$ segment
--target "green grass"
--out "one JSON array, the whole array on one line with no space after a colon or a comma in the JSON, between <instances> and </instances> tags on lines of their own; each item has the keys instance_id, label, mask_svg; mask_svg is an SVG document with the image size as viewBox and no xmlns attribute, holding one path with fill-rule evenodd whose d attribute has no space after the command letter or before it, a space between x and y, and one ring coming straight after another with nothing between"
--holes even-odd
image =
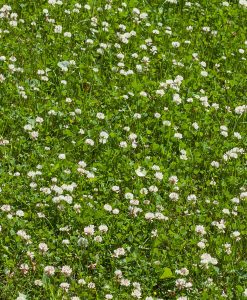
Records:
<instances>
[{"instance_id":1,"label":"green grass","mask_svg":"<svg viewBox=\"0 0 247 300\"><path fill-rule=\"evenodd\" d=\"M84 7L85 1L67 1L53 5L45 1L11 1L0 4L0 232L0 300L68 299L75 300L107 299L122 300L135 299L154 300L175 299L182 300L243 299L247 297L246 226L246 209L247 187L246 149L247 99L246 95L247 5L244 1L229 1L229 6L218 0L193 2L145 1L89 1L90 9Z\"/></svg>"}]
</instances>

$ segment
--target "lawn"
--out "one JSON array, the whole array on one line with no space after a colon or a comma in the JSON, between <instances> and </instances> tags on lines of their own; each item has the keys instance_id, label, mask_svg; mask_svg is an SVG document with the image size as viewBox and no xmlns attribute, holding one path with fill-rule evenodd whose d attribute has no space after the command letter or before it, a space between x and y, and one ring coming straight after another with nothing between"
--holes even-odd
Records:
<instances>
[{"instance_id":1,"label":"lawn","mask_svg":"<svg viewBox=\"0 0 247 300\"><path fill-rule=\"evenodd\" d=\"M194 300L247 299L247 221L246 217L247 183L247 93L247 0L234 1L204 0L188 2L181 0L129 0L125 2L106 0L38 0L0 1L0 300L135 300Z\"/></svg>"}]
</instances>

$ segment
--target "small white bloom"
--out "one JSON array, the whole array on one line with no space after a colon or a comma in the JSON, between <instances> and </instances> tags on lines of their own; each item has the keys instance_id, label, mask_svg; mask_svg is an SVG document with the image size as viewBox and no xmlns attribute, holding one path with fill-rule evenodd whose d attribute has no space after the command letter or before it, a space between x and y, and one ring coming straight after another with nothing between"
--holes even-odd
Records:
<instances>
[{"instance_id":1,"label":"small white bloom","mask_svg":"<svg viewBox=\"0 0 247 300\"><path fill-rule=\"evenodd\" d=\"M145 177L147 173L147 172L144 168L140 167L137 167L139 168L135 170L136 174L140 177Z\"/></svg>"},{"instance_id":2,"label":"small white bloom","mask_svg":"<svg viewBox=\"0 0 247 300\"><path fill-rule=\"evenodd\" d=\"M66 157L66 155L64 154L59 154L58 157L59 159L64 160Z\"/></svg>"}]
</instances>

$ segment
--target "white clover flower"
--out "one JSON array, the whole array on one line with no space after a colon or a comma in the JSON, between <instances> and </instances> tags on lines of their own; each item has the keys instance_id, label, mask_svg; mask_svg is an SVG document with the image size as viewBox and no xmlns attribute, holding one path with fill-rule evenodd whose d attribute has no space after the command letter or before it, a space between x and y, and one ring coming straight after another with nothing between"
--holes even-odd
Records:
<instances>
[{"instance_id":1,"label":"white clover flower","mask_svg":"<svg viewBox=\"0 0 247 300\"><path fill-rule=\"evenodd\" d=\"M172 46L175 48L176 48L180 47L180 43L178 42L172 42Z\"/></svg>"},{"instance_id":2,"label":"white clover flower","mask_svg":"<svg viewBox=\"0 0 247 300\"><path fill-rule=\"evenodd\" d=\"M98 112L96 115L97 118L102 120L105 119L105 115L101 112Z\"/></svg>"},{"instance_id":3,"label":"white clover flower","mask_svg":"<svg viewBox=\"0 0 247 300\"><path fill-rule=\"evenodd\" d=\"M104 139L108 139L109 135L107 132L103 131L101 132L100 133L100 138Z\"/></svg>"},{"instance_id":4,"label":"white clover flower","mask_svg":"<svg viewBox=\"0 0 247 300\"><path fill-rule=\"evenodd\" d=\"M242 140L242 137L240 133L238 132L234 132L234 137L235 137L240 140L241 138Z\"/></svg>"},{"instance_id":5,"label":"white clover flower","mask_svg":"<svg viewBox=\"0 0 247 300\"><path fill-rule=\"evenodd\" d=\"M46 243L40 243L39 246L38 245L40 251L44 253L48 251L49 248L48 247Z\"/></svg>"},{"instance_id":6,"label":"white clover flower","mask_svg":"<svg viewBox=\"0 0 247 300\"><path fill-rule=\"evenodd\" d=\"M11 210L11 206L9 204L5 204L1 206L1 210L7 212L9 212Z\"/></svg>"},{"instance_id":7,"label":"white clover flower","mask_svg":"<svg viewBox=\"0 0 247 300\"><path fill-rule=\"evenodd\" d=\"M206 231L203 225L197 225L195 228L196 233L199 233L201 235L205 235L206 233Z\"/></svg>"},{"instance_id":8,"label":"white clover flower","mask_svg":"<svg viewBox=\"0 0 247 300\"><path fill-rule=\"evenodd\" d=\"M70 243L71 242L67 239L63 239L65 240L62 240L62 244L65 245L69 245Z\"/></svg>"},{"instance_id":9,"label":"white clover flower","mask_svg":"<svg viewBox=\"0 0 247 300\"><path fill-rule=\"evenodd\" d=\"M228 137L228 132L226 131L221 131L221 135L225 137Z\"/></svg>"},{"instance_id":10,"label":"white clover flower","mask_svg":"<svg viewBox=\"0 0 247 300\"><path fill-rule=\"evenodd\" d=\"M239 0L239 4L245 7L246 9L247 7L247 0Z\"/></svg>"},{"instance_id":11,"label":"white clover flower","mask_svg":"<svg viewBox=\"0 0 247 300\"><path fill-rule=\"evenodd\" d=\"M160 96L164 96L165 92L163 89L159 89L161 90L156 90L156 94Z\"/></svg>"},{"instance_id":12,"label":"white clover flower","mask_svg":"<svg viewBox=\"0 0 247 300\"><path fill-rule=\"evenodd\" d=\"M221 211L225 214L231 215L230 214L230 213L229 209L226 209L226 208Z\"/></svg>"},{"instance_id":13,"label":"white clover flower","mask_svg":"<svg viewBox=\"0 0 247 300\"><path fill-rule=\"evenodd\" d=\"M202 241L201 241L197 243L197 245L200 249L204 249L206 246L204 242Z\"/></svg>"},{"instance_id":14,"label":"white clover flower","mask_svg":"<svg viewBox=\"0 0 247 300\"><path fill-rule=\"evenodd\" d=\"M212 161L211 164L212 167L219 168L220 164L219 166L219 162L215 161Z\"/></svg>"},{"instance_id":15,"label":"white clover flower","mask_svg":"<svg viewBox=\"0 0 247 300\"><path fill-rule=\"evenodd\" d=\"M239 231L235 231L233 232L232 232L231 236L235 238L237 242L238 241L241 239L240 236L240 232Z\"/></svg>"},{"instance_id":16,"label":"white clover flower","mask_svg":"<svg viewBox=\"0 0 247 300\"><path fill-rule=\"evenodd\" d=\"M116 270L114 273L116 277L121 278L122 276L122 271L120 270Z\"/></svg>"},{"instance_id":17,"label":"white clover flower","mask_svg":"<svg viewBox=\"0 0 247 300\"><path fill-rule=\"evenodd\" d=\"M54 30L55 33L62 33L62 29L63 29L61 25L55 25Z\"/></svg>"},{"instance_id":18,"label":"white clover flower","mask_svg":"<svg viewBox=\"0 0 247 300\"><path fill-rule=\"evenodd\" d=\"M106 233L108 230L108 226L103 224L98 227L99 229L99 231Z\"/></svg>"},{"instance_id":19,"label":"white clover flower","mask_svg":"<svg viewBox=\"0 0 247 300\"><path fill-rule=\"evenodd\" d=\"M18 300L27 300L27 296L26 295L19 292L19 294L17 298L15 299Z\"/></svg>"},{"instance_id":20,"label":"white clover flower","mask_svg":"<svg viewBox=\"0 0 247 300\"><path fill-rule=\"evenodd\" d=\"M0 74L0 81L1 83L5 81L5 76L2 74Z\"/></svg>"},{"instance_id":21,"label":"white clover flower","mask_svg":"<svg viewBox=\"0 0 247 300\"><path fill-rule=\"evenodd\" d=\"M60 154L59 153L58 158L62 160L66 159L66 155L64 154Z\"/></svg>"},{"instance_id":22,"label":"white clover flower","mask_svg":"<svg viewBox=\"0 0 247 300\"><path fill-rule=\"evenodd\" d=\"M170 183L175 185L175 183L176 185L178 181L178 177L173 175L174 176L170 176L168 180L169 182Z\"/></svg>"},{"instance_id":23,"label":"white clover flower","mask_svg":"<svg viewBox=\"0 0 247 300\"><path fill-rule=\"evenodd\" d=\"M68 277L72 274L72 269L70 268L71 267L66 265L62 267L61 272L62 274Z\"/></svg>"},{"instance_id":24,"label":"white clover flower","mask_svg":"<svg viewBox=\"0 0 247 300\"><path fill-rule=\"evenodd\" d=\"M181 99L179 94L174 94L173 97L173 102L177 104L178 105L182 103L182 99Z\"/></svg>"},{"instance_id":25,"label":"white clover flower","mask_svg":"<svg viewBox=\"0 0 247 300\"><path fill-rule=\"evenodd\" d=\"M97 242L101 243L103 240L101 236L95 236L94 239L95 242Z\"/></svg>"},{"instance_id":26,"label":"white clover flower","mask_svg":"<svg viewBox=\"0 0 247 300\"><path fill-rule=\"evenodd\" d=\"M134 133L132 133L129 135L129 139L132 141L134 141L137 137L138 136Z\"/></svg>"},{"instance_id":27,"label":"white clover flower","mask_svg":"<svg viewBox=\"0 0 247 300\"><path fill-rule=\"evenodd\" d=\"M212 257L210 254L206 253L205 253L201 255L201 264L205 266L206 268L210 265L208 264L216 265L218 264L218 260L217 259Z\"/></svg>"},{"instance_id":28,"label":"white clover flower","mask_svg":"<svg viewBox=\"0 0 247 300\"><path fill-rule=\"evenodd\" d=\"M64 282L59 285L61 289L62 288L64 291L68 292L70 285L69 283L65 282Z\"/></svg>"},{"instance_id":29,"label":"white clover flower","mask_svg":"<svg viewBox=\"0 0 247 300\"><path fill-rule=\"evenodd\" d=\"M173 201L177 201L179 198L179 194L174 192L173 192L169 194L169 198Z\"/></svg>"},{"instance_id":30,"label":"white clover flower","mask_svg":"<svg viewBox=\"0 0 247 300\"><path fill-rule=\"evenodd\" d=\"M247 191L243 192L240 194L240 199L244 199L247 198ZM235 197L234 199L236 199ZM238 201L238 203L239 203L239 202Z\"/></svg>"},{"instance_id":31,"label":"white clover flower","mask_svg":"<svg viewBox=\"0 0 247 300\"><path fill-rule=\"evenodd\" d=\"M161 172L157 172L153 175L159 180L162 180L163 178L163 173Z\"/></svg>"},{"instance_id":32,"label":"white clover flower","mask_svg":"<svg viewBox=\"0 0 247 300\"><path fill-rule=\"evenodd\" d=\"M125 196L124 194L125 199L129 200L133 200L134 199L134 195L132 193L128 192L129 193L125 193Z\"/></svg>"},{"instance_id":33,"label":"white clover flower","mask_svg":"<svg viewBox=\"0 0 247 300\"><path fill-rule=\"evenodd\" d=\"M91 225L84 227L84 233L87 235L94 235L94 227L96 226L92 225Z\"/></svg>"},{"instance_id":34,"label":"white clover flower","mask_svg":"<svg viewBox=\"0 0 247 300\"><path fill-rule=\"evenodd\" d=\"M247 112L247 105L241 105L243 106L239 106L235 108L235 113L238 114L242 115L243 113Z\"/></svg>"},{"instance_id":35,"label":"white clover flower","mask_svg":"<svg viewBox=\"0 0 247 300\"><path fill-rule=\"evenodd\" d=\"M194 122L193 124L192 122L192 127L196 130L200 129L199 128L199 127L198 123Z\"/></svg>"},{"instance_id":36,"label":"white clover flower","mask_svg":"<svg viewBox=\"0 0 247 300\"><path fill-rule=\"evenodd\" d=\"M137 119L141 119L141 114L137 113L136 112L133 116L133 118Z\"/></svg>"},{"instance_id":37,"label":"white clover flower","mask_svg":"<svg viewBox=\"0 0 247 300\"><path fill-rule=\"evenodd\" d=\"M176 272L175 273L180 275L187 276L189 274L189 270L187 268L183 268L179 270L174 271Z\"/></svg>"},{"instance_id":38,"label":"white clover flower","mask_svg":"<svg viewBox=\"0 0 247 300\"><path fill-rule=\"evenodd\" d=\"M124 256L125 254L125 249L123 248L118 248L114 250L114 254L112 256L117 258L121 256Z\"/></svg>"},{"instance_id":39,"label":"white clover flower","mask_svg":"<svg viewBox=\"0 0 247 300\"><path fill-rule=\"evenodd\" d=\"M133 297L139 299L141 299L141 294L142 296L141 290L137 289L134 289L131 294L132 296Z\"/></svg>"},{"instance_id":40,"label":"white clover flower","mask_svg":"<svg viewBox=\"0 0 247 300\"><path fill-rule=\"evenodd\" d=\"M201 75L204 77L207 77L208 76L208 72L206 71L201 71Z\"/></svg>"},{"instance_id":41,"label":"white clover flower","mask_svg":"<svg viewBox=\"0 0 247 300\"><path fill-rule=\"evenodd\" d=\"M121 141L119 144L120 147L123 148L127 148L128 146L127 142L125 141Z\"/></svg>"},{"instance_id":42,"label":"white clover flower","mask_svg":"<svg viewBox=\"0 0 247 300\"><path fill-rule=\"evenodd\" d=\"M158 191L158 188L155 186L153 185L148 188L149 192L154 192L154 193Z\"/></svg>"},{"instance_id":43,"label":"white clover flower","mask_svg":"<svg viewBox=\"0 0 247 300\"><path fill-rule=\"evenodd\" d=\"M156 112L155 114L154 112L154 117L158 119L159 118L161 117L161 114Z\"/></svg>"},{"instance_id":44,"label":"white clover flower","mask_svg":"<svg viewBox=\"0 0 247 300\"><path fill-rule=\"evenodd\" d=\"M116 208L112 210L112 213L115 215L119 214L119 209Z\"/></svg>"},{"instance_id":45,"label":"white clover flower","mask_svg":"<svg viewBox=\"0 0 247 300\"><path fill-rule=\"evenodd\" d=\"M43 284L42 280L37 279L37 280L34 281L34 285L39 286L43 286Z\"/></svg>"},{"instance_id":46,"label":"white clover flower","mask_svg":"<svg viewBox=\"0 0 247 300\"><path fill-rule=\"evenodd\" d=\"M39 134L37 131L31 131L29 134L30 137L35 140L38 138Z\"/></svg>"},{"instance_id":47,"label":"white clover flower","mask_svg":"<svg viewBox=\"0 0 247 300\"><path fill-rule=\"evenodd\" d=\"M105 204L104 207L105 210L111 212L112 210L112 206L108 204Z\"/></svg>"},{"instance_id":48,"label":"white clover flower","mask_svg":"<svg viewBox=\"0 0 247 300\"><path fill-rule=\"evenodd\" d=\"M86 283L87 282L83 279L79 279L78 282L79 285L85 285Z\"/></svg>"},{"instance_id":49,"label":"white clover flower","mask_svg":"<svg viewBox=\"0 0 247 300\"><path fill-rule=\"evenodd\" d=\"M137 175L137 176L141 177L145 177L147 173L147 171L142 167L137 167L139 168L135 170L135 172Z\"/></svg>"},{"instance_id":50,"label":"white clover flower","mask_svg":"<svg viewBox=\"0 0 247 300\"><path fill-rule=\"evenodd\" d=\"M71 32L65 32L64 34L64 38L65 37L71 38L72 36Z\"/></svg>"},{"instance_id":51,"label":"white clover flower","mask_svg":"<svg viewBox=\"0 0 247 300\"><path fill-rule=\"evenodd\" d=\"M176 132L174 135L174 137L178 139L182 139L183 137L184 136L180 133Z\"/></svg>"},{"instance_id":52,"label":"white clover flower","mask_svg":"<svg viewBox=\"0 0 247 300\"><path fill-rule=\"evenodd\" d=\"M124 278L123 277L120 281L120 285L128 287L129 285L130 287L130 281L128 279Z\"/></svg>"},{"instance_id":53,"label":"white clover flower","mask_svg":"<svg viewBox=\"0 0 247 300\"><path fill-rule=\"evenodd\" d=\"M153 220L155 217L154 213L150 212L149 212L145 214L145 219L148 220Z\"/></svg>"},{"instance_id":54,"label":"white clover flower","mask_svg":"<svg viewBox=\"0 0 247 300\"><path fill-rule=\"evenodd\" d=\"M85 142L87 145L94 146L94 141L91 139L86 139Z\"/></svg>"},{"instance_id":55,"label":"white clover flower","mask_svg":"<svg viewBox=\"0 0 247 300\"><path fill-rule=\"evenodd\" d=\"M167 120L165 120L162 122L164 126L169 126L167 127L171 126L171 121Z\"/></svg>"},{"instance_id":56,"label":"white clover flower","mask_svg":"<svg viewBox=\"0 0 247 300\"><path fill-rule=\"evenodd\" d=\"M31 131L32 129L32 125L28 124L24 126L24 130L27 131Z\"/></svg>"},{"instance_id":57,"label":"white clover flower","mask_svg":"<svg viewBox=\"0 0 247 300\"><path fill-rule=\"evenodd\" d=\"M52 266L46 266L44 269L44 273L49 276L51 276L55 274L55 268Z\"/></svg>"},{"instance_id":58,"label":"white clover flower","mask_svg":"<svg viewBox=\"0 0 247 300\"><path fill-rule=\"evenodd\" d=\"M247 288L246 288L243 293L243 296L246 297L247 297Z\"/></svg>"},{"instance_id":59,"label":"white clover flower","mask_svg":"<svg viewBox=\"0 0 247 300\"><path fill-rule=\"evenodd\" d=\"M113 191L117 193L120 191L120 187L118 186L112 186L111 190L112 188L112 192Z\"/></svg>"},{"instance_id":60,"label":"white clover flower","mask_svg":"<svg viewBox=\"0 0 247 300\"><path fill-rule=\"evenodd\" d=\"M187 200L190 201L196 201L197 199L196 195L192 194L190 195L188 195Z\"/></svg>"}]
</instances>

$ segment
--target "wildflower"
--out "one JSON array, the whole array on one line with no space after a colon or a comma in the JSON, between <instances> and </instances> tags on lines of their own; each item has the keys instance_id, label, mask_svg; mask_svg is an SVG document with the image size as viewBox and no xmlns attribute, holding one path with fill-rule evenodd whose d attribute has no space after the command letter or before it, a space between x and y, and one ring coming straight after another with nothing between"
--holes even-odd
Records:
<instances>
[{"instance_id":1,"label":"wildflower","mask_svg":"<svg viewBox=\"0 0 247 300\"><path fill-rule=\"evenodd\" d=\"M246 297L247 297L247 288L246 288L243 293L243 296Z\"/></svg>"},{"instance_id":2,"label":"wildflower","mask_svg":"<svg viewBox=\"0 0 247 300\"><path fill-rule=\"evenodd\" d=\"M179 194L178 194L174 192L173 192L169 194L169 198L173 201L177 201L179 198Z\"/></svg>"},{"instance_id":3,"label":"wildflower","mask_svg":"<svg viewBox=\"0 0 247 300\"><path fill-rule=\"evenodd\" d=\"M117 248L119 249L115 249L114 252L113 257L116 257L117 258L121 256L125 255L125 251L124 248Z\"/></svg>"},{"instance_id":4,"label":"wildflower","mask_svg":"<svg viewBox=\"0 0 247 300\"><path fill-rule=\"evenodd\" d=\"M212 161L211 164L212 168L213 167L219 168L219 162L216 161Z\"/></svg>"},{"instance_id":5,"label":"wildflower","mask_svg":"<svg viewBox=\"0 0 247 300\"><path fill-rule=\"evenodd\" d=\"M105 204L104 207L105 210L110 212L111 210L112 212L112 206L108 204Z\"/></svg>"},{"instance_id":6,"label":"wildflower","mask_svg":"<svg viewBox=\"0 0 247 300\"><path fill-rule=\"evenodd\" d=\"M183 137L184 136L180 133L176 132L174 135L174 137L178 139L182 139Z\"/></svg>"},{"instance_id":7,"label":"wildflower","mask_svg":"<svg viewBox=\"0 0 247 300\"><path fill-rule=\"evenodd\" d=\"M29 270L29 266L26 264L21 264L20 266L20 270L25 276L27 274Z\"/></svg>"},{"instance_id":8,"label":"wildflower","mask_svg":"<svg viewBox=\"0 0 247 300\"><path fill-rule=\"evenodd\" d=\"M88 283L88 288L93 289L95 288L95 283L91 282Z\"/></svg>"},{"instance_id":9,"label":"wildflower","mask_svg":"<svg viewBox=\"0 0 247 300\"><path fill-rule=\"evenodd\" d=\"M66 155L64 154L59 154L58 157L59 159L64 160L66 157Z\"/></svg>"},{"instance_id":10,"label":"wildflower","mask_svg":"<svg viewBox=\"0 0 247 300\"><path fill-rule=\"evenodd\" d=\"M100 112L99 111L96 115L97 118L102 120L105 119L105 115L102 113Z\"/></svg>"},{"instance_id":11,"label":"wildflower","mask_svg":"<svg viewBox=\"0 0 247 300\"><path fill-rule=\"evenodd\" d=\"M65 292L68 292L70 285L69 283L64 282L59 285L61 289L62 288Z\"/></svg>"},{"instance_id":12,"label":"wildflower","mask_svg":"<svg viewBox=\"0 0 247 300\"><path fill-rule=\"evenodd\" d=\"M147 173L145 169L141 167L137 167L139 168L135 170L136 174L140 177L145 177Z\"/></svg>"},{"instance_id":13,"label":"wildflower","mask_svg":"<svg viewBox=\"0 0 247 300\"><path fill-rule=\"evenodd\" d=\"M18 298L17 296L16 300L27 300L27 296L25 294L19 293Z\"/></svg>"},{"instance_id":14,"label":"wildflower","mask_svg":"<svg viewBox=\"0 0 247 300\"><path fill-rule=\"evenodd\" d=\"M168 181L169 179L169 183L174 184L174 185L177 184L178 180L178 177L176 176L173 176L169 177Z\"/></svg>"},{"instance_id":15,"label":"wildflower","mask_svg":"<svg viewBox=\"0 0 247 300\"><path fill-rule=\"evenodd\" d=\"M43 286L43 284L42 280L35 280L34 283L35 286Z\"/></svg>"},{"instance_id":16,"label":"wildflower","mask_svg":"<svg viewBox=\"0 0 247 300\"><path fill-rule=\"evenodd\" d=\"M201 241L197 243L197 245L200 249L204 249L206 246L204 242L202 241Z\"/></svg>"},{"instance_id":17,"label":"wildflower","mask_svg":"<svg viewBox=\"0 0 247 300\"><path fill-rule=\"evenodd\" d=\"M205 266L207 269L209 265L210 264L215 265L219 264L218 263L217 259L212 257L210 254L206 253L205 253L201 255L201 264Z\"/></svg>"},{"instance_id":18,"label":"wildflower","mask_svg":"<svg viewBox=\"0 0 247 300\"><path fill-rule=\"evenodd\" d=\"M54 28L54 32L57 33L62 33L62 26L60 25L56 25Z\"/></svg>"},{"instance_id":19,"label":"wildflower","mask_svg":"<svg viewBox=\"0 0 247 300\"><path fill-rule=\"evenodd\" d=\"M63 266L61 270L61 273L65 275L66 276L70 276L72 272L72 268L71 270L70 266Z\"/></svg>"},{"instance_id":20,"label":"wildflower","mask_svg":"<svg viewBox=\"0 0 247 300\"><path fill-rule=\"evenodd\" d=\"M201 71L201 74L203 77L207 77L208 76L208 72L205 71Z\"/></svg>"},{"instance_id":21,"label":"wildflower","mask_svg":"<svg viewBox=\"0 0 247 300\"><path fill-rule=\"evenodd\" d=\"M172 42L172 46L175 48L176 48L180 47L180 43L178 42Z\"/></svg>"},{"instance_id":22,"label":"wildflower","mask_svg":"<svg viewBox=\"0 0 247 300\"><path fill-rule=\"evenodd\" d=\"M49 276L51 276L55 274L55 268L52 266L46 266L44 269L44 273Z\"/></svg>"},{"instance_id":23,"label":"wildflower","mask_svg":"<svg viewBox=\"0 0 247 300\"><path fill-rule=\"evenodd\" d=\"M40 251L44 253L48 251L49 248L48 247L46 243L40 243L39 246L38 245Z\"/></svg>"},{"instance_id":24,"label":"wildflower","mask_svg":"<svg viewBox=\"0 0 247 300\"><path fill-rule=\"evenodd\" d=\"M157 172L156 171L155 176L158 180L162 180L163 178L163 173L161 172Z\"/></svg>"},{"instance_id":25,"label":"wildflower","mask_svg":"<svg viewBox=\"0 0 247 300\"><path fill-rule=\"evenodd\" d=\"M179 270L174 271L176 272L174 273L179 274L181 275L186 276L189 274L189 270L187 268L183 268Z\"/></svg>"},{"instance_id":26,"label":"wildflower","mask_svg":"<svg viewBox=\"0 0 247 300\"><path fill-rule=\"evenodd\" d=\"M99 228L100 231L106 233L108 230L108 226L106 225L100 225Z\"/></svg>"},{"instance_id":27,"label":"wildflower","mask_svg":"<svg viewBox=\"0 0 247 300\"><path fill-rule=\"evenodd\" d=\"M195 229L196 233L199 233L201 235L205 235L206 233L206 231L203 225L197 225Z\"/></svg>"},{"instance_id":28,"label":"wildflower","mask_svg":"<svg viewBox=\"0 0 247 300\"><path fill-rule=\"evenodd\" d=\"M96 226L92 225L90 225L84 228L84 233L87 235L93 235L94 233L94 227Z\"/></svg>"}]
</instances>

